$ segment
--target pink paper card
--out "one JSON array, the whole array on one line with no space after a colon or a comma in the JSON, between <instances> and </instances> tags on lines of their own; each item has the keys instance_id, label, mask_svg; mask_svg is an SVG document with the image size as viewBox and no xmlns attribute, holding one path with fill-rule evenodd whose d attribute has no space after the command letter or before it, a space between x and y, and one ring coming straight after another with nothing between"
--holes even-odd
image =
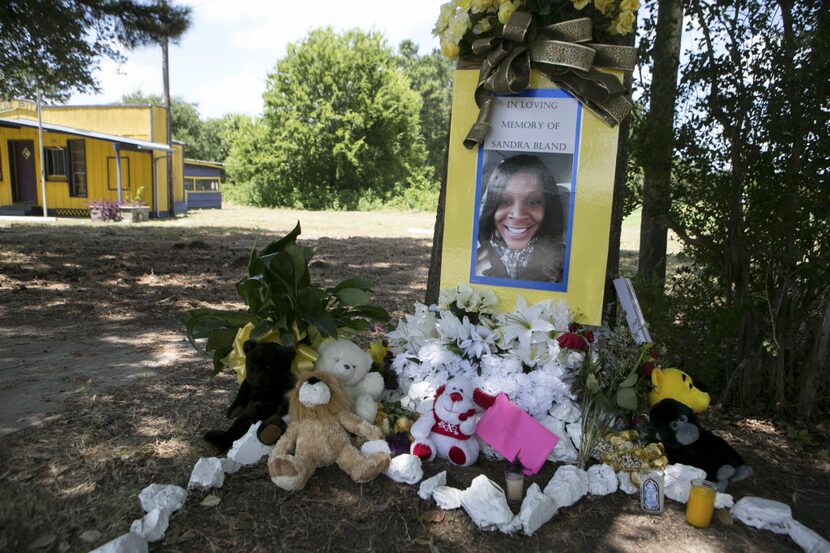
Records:
<instances>
[{"instance_id":1,"label":"pink paper card","mask_svg":"<svg viewBox=\"0 0 830 553\"><path fill-rule=\"evenodd\" d=\"M518 458L524 468L524 474L530 476L539 471L559 440L557 436L548 430L520 408L512 403L504 393L500 393L493 404L479 419L475 432L509 462Z\"/></svg>"}]
</instances>

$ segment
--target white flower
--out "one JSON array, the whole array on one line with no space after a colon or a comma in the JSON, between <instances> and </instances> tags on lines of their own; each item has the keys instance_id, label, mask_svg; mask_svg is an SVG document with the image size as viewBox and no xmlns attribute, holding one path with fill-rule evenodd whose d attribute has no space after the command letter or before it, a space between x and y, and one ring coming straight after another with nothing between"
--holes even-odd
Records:
<instances>
[{"instance_id":1,"label":"white flower","mask_svg":"<svg viewBox=\"0 0 830 553\"><path fill-rule=\"evenodd\" d=\"M442 366L454 364L460 362L459 356L447 349L444 343L436 339L432 339L426 341L419 351L418 356L422 366L428 369L434 369Z\"/></svg>"},{"instance_id":2,"label":"white flower","mask_svg":"<svg viewBox=\"0 0 830 553\"><path fill-rule=\"evenodd\" d=\"M496 335L486 327L481 325L472 325L465 316L464 322L466 326L466 337L458 342L459 347L463 350L466 357L473 359L480 359L483 355L487 355L491 353L494 347Z\"/></svg>"},{"instance_id":3,"label":"white flower","mask_svg":"<svg viewBox=\"0 0 830 553\"><path fill-rule=\"evenodd\" d=\"M492 314L497 306L498 304L498 299L495 293L489 288L479 289L480 302L480 306L479 310L481 313Z\"/></svg>"},{"instance_id":4,"label":"white flower","mask_svg":"<svg viewBox=\"0 0 830 553\"><path fill-rule=\"evenodd\" d=\"M400 353L395 355L392 361L391 366L395 373L399 375L403 374L406 369L407 365L412 362L410 356L405 353ZM417 359L414 361L417 362Z\"/></svg>"},{"instance_id":5,"label":"white flower","mask_svg":"<svg viewBox=\"0 0 830 553\"><path fill-rule=\"evenodd\" d=\"M562 301L547 300L547 301L541 303L544 317L554 325L557 331L566 331L571 321L571 312L566 302Z\"/></svg>"},{"instance_id":6,"label":"white flower","mask_svg":"<svg viewBox=\"0 0 830 553\"><path fill-rule=\"evenodd\" d=\"M443 288L439 293L438 305L439 309L448 309L450 305L456 301L457 294L455 289L449 288Z\"/></svg>"},{"instance_id":7,"label":"white flower","mask_svg":"<svg viewBox=\"0 0 830 553\"><path fill-rule=\"evenodd\" d=\"M457 343L459 339L465 331L463 323L455 315L448 311L441 311L435 324L435 328L441 340L445 343Z\"/></svg>"},{"instance_id":8,"label":"white flower","mask_svg":"<svg viewBox=\"0 0 830 553\"><path fill-rule=\"evenodd\" d=\"M477 307L477 302L478 296L475 289L465 283L457 285L456 292L457 293L456 300L458 307L467 311L471 311L475 307Z\"/></svg>"},{"instance_id":9,"label":"white flower","mask_svg":"<svg viewBox=\"0 0 830 553\"><path fill-rule=\"evenodd\" d=\"M410 386L404 399L401 403L406 408L416 412L421 403L434 397L437 387L425 380L419 382L415 382Z\"/></svg>"},{"instance_id":10,"label":"white flower","mask_svg":"<svg viewBox=\"0 0 830 553\"><path fill-rule=\"evenodd\" d=\"M447 29L450 21L457 8L450 3L446 3L441 6L439 16L434 28L432 34L436 36L440 34Z\"/></svg>"},{"instance_id":11,"label":"white flower","mask_svg":"<svg viewBox=\"0 0 830 553\"><path fill-rule=\"evenodd\" d=\"M503 328L502 333L502 340L500 346L504 349L510 349L513 341L517 339L521 347L529 349L530 344L541 341L547 342L549 338L548 332L556 329L544 316L542 303L528 306L523 296L519 295L516 301L516 311L502 316L500 320Z\"/></svg>"},{"instance_id":12,"label":"white flower","mask_svg":"<svg viewBox=\"0 0 830 553\"><path fill-rule=\"evenodd\" d=\"M405 319L400 319L396 328L396 329L388 334L387 337L389 341L390 349L395 353L401 353L405 352L414 353L420 348L420 344L413 343L410 327Z\"/></svg>"},{"instance_id":13,"label":"white flower","mask_svg":"<svg viewBox=\"0 0 830 553\"><path fill-rule=\"evenodd\" d=\"M459 10L454 15L450 21L447 29L442 36L447 40L454 43L459 43L462 38L471 27L471 22L468 12Z\"/></svg>"},{"instance_id":14,"label":"white flower","mask_svg":"<svg viewBox=\"0 0 830 553\"><path fill-rule=\"evenodd\" d=\"M425 304L417 303L415 305L415 315L406 317L411 329L411 334L428 338L437 338L437 333L435 328L436 316Z\"/></svg>"},{"instance_id":15,"label":"white flower","mask_svg":"<svg viewBox=\"0 0 830 553\"><path fill-rule=\"evenodd\" d=\"M567 350L566 366L570 368L579 368L584 360L584 352L571 350Z\"/></svg>"}]
</instances>

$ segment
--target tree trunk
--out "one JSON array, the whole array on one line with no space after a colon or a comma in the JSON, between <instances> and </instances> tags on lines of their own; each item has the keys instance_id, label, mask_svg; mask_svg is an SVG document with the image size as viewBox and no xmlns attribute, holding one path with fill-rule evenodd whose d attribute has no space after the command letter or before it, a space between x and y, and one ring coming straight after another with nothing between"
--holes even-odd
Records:
<instances>
[{"instance_id":1,"label":"tree trunk","mask_svg":"<svg viewBox=\"0 0 830 553\"><path fill-rule=\"evenodd\" d=\"M448 161L450 146L449 141L452 116L451 110L447 123L447 135L448 139L446 153L443 165L444 169L442 177L439 195L430 261L425 299L425 303L429 305L437 303L440 291L440 281L442 248L444 224L443 220L445 208L448 167Z\"/></svg>"},{"instance_id":2,"label":"tree trunk","mask_svg":"<svg viewBox=\"0 0 830 553\"><path fill-rule=\"evenodd\" d=\"M673 148L673 133L674 109L677 92L677 80L683 19L683 0L658 0L658 18L654 48L654 66L650 94L650 108L644 128L648 134L645 141L646 151L650 154L644 157L643 203L640 236L638 276L643 283L661 288L664 286L666 273L666 251L668 230L666 217L671 206L670 185Z\"/></svg>"},{"instance_id":3,"label":"tree trunk","mask_svg":"<svg viewBox=\"0 0 830 553\"><path fill-rule=\"evenodd\" d=\"M166 112L166 143L172 149L172 126L170 106L169 67L168 45L169 43L168 37L164 37L161 43L163 58L163 105ZM166 158L167 187L168 201L168 213L171 218L175 218L174 201L173 178L173 165L172 152L168 152Z\"/></svg>"},{"instance_id":4,"label":"tree trunk","mask_svg":"<svg viewBox=\"0 0 830 553\"><path fill-rule=\"evenodd\" d=\"M827 371L830 365L830 300L826 300L824 315L818 331L816 335L816 339L810 355L809 363L802 375L798 400L798 414L806 419L810 417L814 409L817 389L820 374Z\"/></svg>"},{"instance_id":5,"label":"tree trunk","mask_svg":"<svg viewBox=\"0 0 830 553\"><path fill-rule=\"evenodd\" d=\"M620 124L614 184L613 189L613 197L606 272L606 279L603 306L605 310L603 318L604 322L613 327L616 323L617 300L613 282L619 275L621 232L628 161L630 125L631 118L629 116ZM631 78L627 74L625 81L626 87L630 92ZM633 34L632 32L630 44L633 45Z\"/></svg>"}]
</instances>

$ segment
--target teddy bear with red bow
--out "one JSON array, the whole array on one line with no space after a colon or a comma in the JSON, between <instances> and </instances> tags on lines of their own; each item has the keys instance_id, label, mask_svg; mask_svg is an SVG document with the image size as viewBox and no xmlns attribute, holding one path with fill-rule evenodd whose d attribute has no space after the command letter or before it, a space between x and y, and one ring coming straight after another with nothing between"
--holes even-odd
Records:
<instances>
[{"instance_id":1,"label":"teddy bear with red bow","mask_svg":"<svg viewBox=\"0 0 830 553\"><path fill-rule=\"evenodd\" d=\"M409 431L414 439L409 452L425 461L431 461L437 457L445 459L458 466L470 466L477 460L480 450L479 443L474 436L477 420L477 406L485 409L491 405L495 398L475 388L469 379L462 377L453 377L437 389L435 400L423 402L419 409L421 415Z\"/></svg>"}]
</instances>

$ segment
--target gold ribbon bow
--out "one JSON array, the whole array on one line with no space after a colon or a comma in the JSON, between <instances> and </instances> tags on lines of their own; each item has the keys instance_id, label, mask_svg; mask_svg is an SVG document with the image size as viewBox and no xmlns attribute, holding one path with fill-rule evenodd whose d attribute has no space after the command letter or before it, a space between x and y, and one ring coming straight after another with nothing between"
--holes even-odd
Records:
<instances>
[{"instance_id":1,"label":"gold ribbon bow","mask_svg":"<svg viewBox=\"0 0 830 553\"><path fill-rule=\"evenodd\" d=\"M476 40L471 46L476 57L483 57L475 97L479 110L479 115L464 141L465 148L471 149L484 141L490 129L489 121L495 94L506 95L522 92L529 87L531 68L536 68L563 89L571 94L611 126L618 124L625 118L633 107L624 87L615 76L594 69L600 67L630 71L636 64L637 48L592 43L592 21L588 18L576 19L554 24L534 30L532 26L532 14L525 12L515 12L504 27L501 36Z\"/></svg>"},{"instance_id":2,"label":"gold ribbon bow","mask_svg":"<svg viewBox=\"0 0 830 553\"><path fill-rule=\"evenodd\" d=\"M244 344L250 337L255 326L252 322L239 329L234 341L234 348L225 359L225 364L237 374L237 381L241 384L246 375ZM291 371L296 375L304 371L312 370L319 356L318 352L313 348L299 342L307 336L307 332L301 332L295 323L292 328L292 335L296 344L296 352L291 364ZM258 342L268 342L281 343L280 333L278 329L273 328L258 338Z\"/></svg>"},{"instance_id":3,"label":"gold ribbon bow","mask_svg":"<svg viewBox=\"0 0 830 553\"><path fill-rule=\"evenodd\" d=\"M314 364L319 357L319 353L314 349L304 344L298 344L296 348L296 353L292 363L292 373L298 375L302 372L314 370Z\"/></svg>"}]
</instances>

